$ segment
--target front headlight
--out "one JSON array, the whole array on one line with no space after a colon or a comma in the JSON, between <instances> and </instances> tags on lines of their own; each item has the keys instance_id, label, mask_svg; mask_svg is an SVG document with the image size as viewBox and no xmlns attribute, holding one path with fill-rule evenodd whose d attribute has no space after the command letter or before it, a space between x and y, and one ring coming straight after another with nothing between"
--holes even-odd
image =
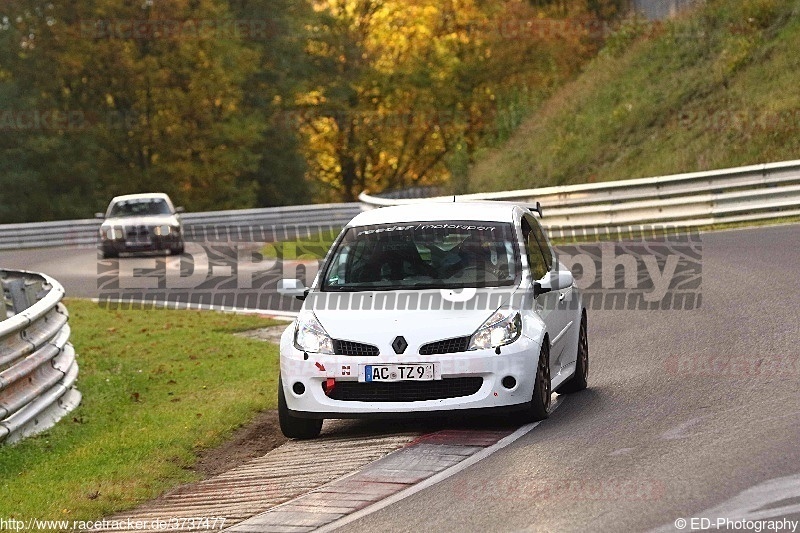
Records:
<instances>
[{"instance_id":1,"label":"front headlight","mask_svg":"<svg viewBox=\"0 0 800 533\"><path fill-rule=\"evenodd\" d=\"M101 227L100 231L100 235L101 239L108 240L114 240L123 238L124 234L123 233L122 228L106 227Z\"/></svg>"},{"instance_id":2,"label":"front headlight","mask_svg":"<svg viewBox=\"0 0 800 533\"><path fill-rule=\"evenodd\" d=\"M519 313L510 309L499 309L488 319L484 323L472 336L468 350L472 350L494 348L512 343L520 337L522 330L521 318Z\"/></svg>"},{"instance_id":3,"label":"front headlight","mask_svg":"<svg viewBox=\"0 0 800 533\"><path fill-rule=\"evenodd\" d=\"M321 325L312 311L303 311L298 315L294 337L294 344L297 349L305 352L309 352L333 355L334 353L332 340Z\"/></svg>"},{"instance_id":4,"label":"front headlight","mask_svg":"<svg viewBox=\"0 0 800 533\"><path fill-rule=\"evenodd\" d=\"M179 227L175 226L165 225L161 225L155 227L154 231L157 236L162 236L166 237L172 234L179 234Z\"/></svg>"}]
</instances>

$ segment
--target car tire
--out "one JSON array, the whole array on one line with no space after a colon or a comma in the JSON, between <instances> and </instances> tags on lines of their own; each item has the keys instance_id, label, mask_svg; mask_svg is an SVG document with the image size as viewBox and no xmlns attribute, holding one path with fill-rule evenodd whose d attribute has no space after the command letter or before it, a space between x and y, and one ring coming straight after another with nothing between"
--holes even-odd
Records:
<instances>
[{"instance_id":1,"label":"car tire","mask_svg":"<svg viewBox=\"0 0 800 533\"><path fill-rule=\"evenodd\" d=\"M102 250L101 253L102 258L105 259L118 258L120 253L114 250Z\"/></svg>"},{"instance_id":2,"label":"car tire","mask_svg":"<svg viewBox=\"0 0 800 533\"><path fill-rule=\"evenodd\" d=\"M283 388L282 382L279 378L278 387L278 406L279 422L282 433L288 438L301 439L311 439L316 438L320 434L323 423L323 419L310 419L295 417L290 414L287 406Z\"/></svg>"},{"instance_id":3,"label":"car tire","mask_svg":"<svg viewBox=\"0 0 800 533\"><path fill-rule=\"evenodd\" d=\"M171 254L174 255L181 255L183 254L185 250L185 246L183 242L180 242L177 246L171 249Z\"/></svg>"},{"instance_id":4,"label":"car tire","mask_svg":"<svg viewBox=\"0 0 800 533\"><path fill-rule=\"evenodd\" d=\"M589 359L588 352L588 343L587 320L586 312L583 310L579 331L577 355L575 372L573 376L556 391L560 394L571 394L586 389L588 385Z\"/></svg>"},{"instance_id":5,"label":"car tire","mask_svg":"<svg viewBox=\"0 0 800 533\"><path fill-rule=\"evenodd\" d=\"M549 340L546 336L542 342L542 346L537 363L537 367L534 387L532 397L528 409L528 418L532 421L540 421L548 418L551 398L551 383L549 365Z\"/></svg>"}]
</instances>

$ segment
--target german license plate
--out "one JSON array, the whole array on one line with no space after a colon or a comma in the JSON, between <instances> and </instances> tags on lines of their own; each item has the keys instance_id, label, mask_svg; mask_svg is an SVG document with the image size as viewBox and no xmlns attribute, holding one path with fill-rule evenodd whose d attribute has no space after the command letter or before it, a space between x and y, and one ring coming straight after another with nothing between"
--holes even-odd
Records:
<instances>
[{"instance_id":1,"label":"german license plate","mask_svg":"<svg viewBox=\"0 0 800 533\"><path fill-rule=\"evenodd\" d=\"M409 381L430 381L435 379L435 374L434 363L410 363L408 364L395 364L363 365L364 371L359 376L359 381L368 382L386 382Z\"/></svg>"}]
</instances>

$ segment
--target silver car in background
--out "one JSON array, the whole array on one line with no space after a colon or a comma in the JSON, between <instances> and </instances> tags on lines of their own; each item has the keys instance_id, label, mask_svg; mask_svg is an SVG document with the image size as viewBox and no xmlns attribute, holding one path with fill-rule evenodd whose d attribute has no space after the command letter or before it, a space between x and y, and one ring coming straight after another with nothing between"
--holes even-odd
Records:
<instances>
[{"instance_id":1,"label":"silver car in background","mask_svg":"<svg viewBox=\"0 0 800 533\"><path fill-rule=\"evenodd\" d=\"M174 254L182 254L184 250L183 229L179 214L183 212L183 207L174 207L170 197L163 193L147 193L118 196L112 199L105 213L96 213L95 217L104 219L99 231L99 248L103 258L118 257L120 253L163 251Z\"/></svg>"}]
</instances>

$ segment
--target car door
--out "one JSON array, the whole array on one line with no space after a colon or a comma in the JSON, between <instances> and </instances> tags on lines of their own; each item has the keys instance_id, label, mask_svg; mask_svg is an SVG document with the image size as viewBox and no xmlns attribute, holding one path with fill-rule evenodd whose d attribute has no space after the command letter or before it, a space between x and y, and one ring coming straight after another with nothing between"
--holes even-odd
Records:
<instances>
[{"instance_id":1,"label":"car door","mask_svg":"<svg viewBox=\"0 0 800 533\"><path fill-rule=\"evenodd\" d=\"M564 347L568 338L569 318L568 307L572 289L570 288L549 291L536 297L536 304L540 315L546 324L550 340L550 356L551 376L555 376L568 362L564 361ZM531 216L526 216L523 220L523 234L528 226L529 230L526 240L529 263L534 280L540 280L558 272L559 264L554 261L554 255L541 227L536 219Z\"/></svg>"}]
</instances>

